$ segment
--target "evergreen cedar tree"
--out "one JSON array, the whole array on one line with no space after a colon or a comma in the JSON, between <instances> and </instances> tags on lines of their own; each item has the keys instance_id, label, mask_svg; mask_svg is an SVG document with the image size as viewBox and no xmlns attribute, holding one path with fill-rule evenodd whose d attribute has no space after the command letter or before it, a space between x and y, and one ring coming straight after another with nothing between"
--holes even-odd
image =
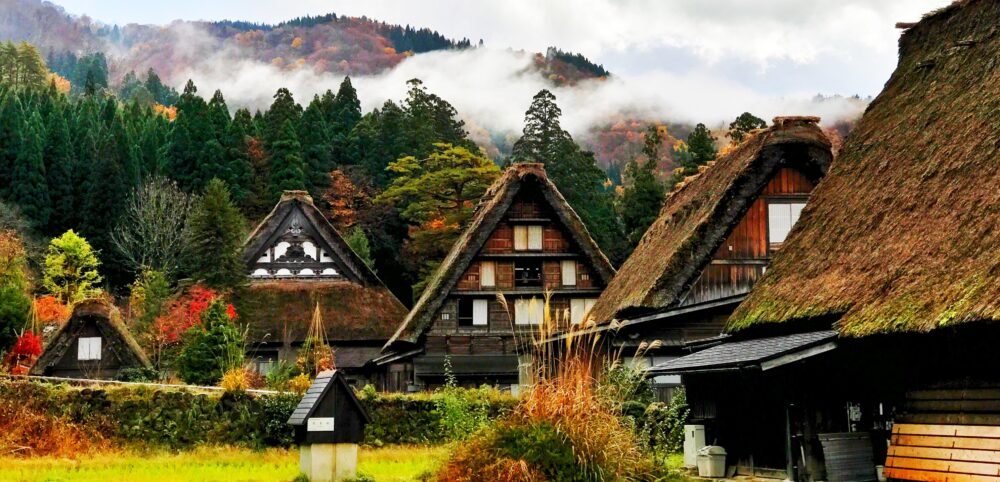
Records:
<instances>
[{"instance_id":1,"label":"evergreen cedar tree","mask_svg":"<svg viewBox=\"0 0 1000 482\"><path fill-rule=\"evenodd\" d=\"M664 201L666 192L666 188L663 182L658 178L657 167L662 137L656 125L650 125L645 134L643 152L645 159L640 163L640 159L632 159L627 165L625 171L625 185L619 203L619 211L629 245L629 251L635 248L642 236L657 217Z\"/></svg>"},{"instance_id":2,"label":"evergreen cedar tree","mask_svg":"<svg viewBox=\"0 0 1000 482\"><path fill-rule=\"evenodd\" d=\"M54 295L64 304L71 304L76 303L96 293L99 289L102 278L98 271L100 262L88 241L71 230L59 237L53 238L48 247L44 262L42 286L50 293Z\"/></svg>"},{"instance_id":3,"label":"evergreen cedar tree","mask_svg":"<svg viewBox=\"0 0 1000 482\"><path fill-rule=\"evenodd\" d=\"M188 272L192 278L202 281L208 286L219 288L236 287L246 280L246 269L242 259L244 223L241 213L231 200L225 181L214 179L208 183L204 193L196 201L189 218L189 250L187 262Z\"/></svg>"},{"instance_id":4,"label":"evergreen cedar tree","mask_svg":"<svg viewBox=\"0 0 1000 482\"><path fill-rule=\"evenodd\" d=\"M226 304L219 300L215 300L200 315L201 323L193 326L184 334L184 345L176 360L178 376L186 383L197 385L216 385L227 370L237 368L242 364L244 353L244 344L243 335L237 326L231 321Z\"/></svg>"},{"instance_id":5,"label":"evergreen cedar tree","mask_svg":"<svg viewBox=\"0 0 1000 482\"><path fill-rule=\"evenodd\" d=\"M231 115L222 93L216 92L206 101L189 80L181 95L164 85L154 71L146 71L144 80L127 74L126 92L109 90L106 59L100 53L77 58L69 54L52 54L50 67L73 83L73 95L63 95L47 80L28 86L0 82L0 192L3 202L19 206L34 228L24 236L57 236L71 229L87 239L97 255L110 288L119 292L142 273L137 267L125 264L109 233L118 223L123 201L149 178L162 175L176 182L182 191L213 201L214 214L199 213L203 219L215 216L214 234L206 222L189 230L189 257L175 277L202 277L219 286L235 283L237 269L229 248L218 248L219 238L230 244L241 236L239 216L255 221L267 213L281 189L308 189L316 199L324 199L331 188L330 171L343 170L359 177L372 198L389 189L398 174L387 167L407 156L422 162L439 155L437 145L446 144L479 156L452 104L427 90L418 79L409 80L407 96L363 114L351 79L345 78L335 93L330 91L314 97L304 109L286 88L278 90L269 109L253 113L243 108ZM560 112L550 91L537 94L525 118L524 134L515 146L513 160L540 162L611 258L621 261L629 248L621 220L615 211L613 189L591 153L582 151L560 124ZM403 299L409 299L412 285L419 282L423 266L407 262L419 224L403 217L395 205L371 203L355 216L384 282ZM704 144L690 138L691 152L712 148L710 135ZM227 195L216 187L207 193L213 178L225 183ZM175 108L172 122L163 107L149 104L150 100ZM629 220L630 232L639 230L640 222ZM637 169L634 183L647 177ZM445 224L461 224L460 216Z\"/></svg>"},{"instance_id":6,"label":"evergreen cedar tree","mask_svg":"<svg viewBox=\"0 0 1000 482\"><path fill-rule=\"evenodd\" d=\"M597 164L592 153L583 151L573 140L570 134L560 127L561 111L555 102L555 96L544 88L534 96L531 104L525 115L525 124L521 138L514 144L511 157L514 162L535 162L544 164L549 177L587 226L595 239L605 253L616 264L620 263L627 253L627 248L623 242L624 237L623 228L616 215L613 204L614 198L606 175Z\"/></svg>"}]
</instances>

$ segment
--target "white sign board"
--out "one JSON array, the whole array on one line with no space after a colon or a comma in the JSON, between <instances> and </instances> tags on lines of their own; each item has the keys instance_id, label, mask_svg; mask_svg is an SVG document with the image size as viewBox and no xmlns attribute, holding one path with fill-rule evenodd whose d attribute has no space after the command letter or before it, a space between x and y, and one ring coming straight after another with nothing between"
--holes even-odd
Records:
<instances>
[{"instance_id":1,"label":"white sign board","mask_svg":"<svg viewBox=\"0 0 1000 482\"><path fill-rule=\"evenodd\" d=\"M334 417L312 417L307 420L307 431L312 432L330 432L334 431Z\"/></svg>"}]
</instances>

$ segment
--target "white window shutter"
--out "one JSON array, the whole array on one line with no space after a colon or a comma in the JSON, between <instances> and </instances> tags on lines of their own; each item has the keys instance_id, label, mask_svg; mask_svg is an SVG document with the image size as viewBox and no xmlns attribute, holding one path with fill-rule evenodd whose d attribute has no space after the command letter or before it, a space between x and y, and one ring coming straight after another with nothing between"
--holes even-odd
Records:
<instances>
[{"instance_id":1,"label":"white window shutter","mask_svg":"<svg viewBox=\"0 0 1000 482\"><path fill-rule=\"evenodd\" d=\"M494 261L483 261L480 265L480 273L481 287L495 287L496 284L495 279L495 268L496 266Z\"/></svg>"},{"instance_id":2,"label":"white window shutter","mask_svg":"<svg viewBox=\"0 0 1000 482\"><path fill-rule=\"evenodd\" d=\"M784 241L791 228L792 223L791 218L791 208L789 203L770 203L768 206L768 237L770 243L780 243Z\"/></svg>"},{"instance_id":3,"label":"white window shutter","mask_svg":"<svg viewBox=\"0 0 1000 482\"><path fill-rule=\"evenodd\" d=\"M593 307L596 302L596 298L582 298L580 299L571 299L570 306L570 320L572 325L578 325L584 321L586 316Z\"/></svg>"},{"instance_id":4,"label":"white window shutter","mask_svg":"<svg viewBox=\"0 0 1000 482\"><path fill-rule=\"evenodd\" d=\"M515 325L541 325L544 319L544 303L536 298L515 300Z\"/></svg>"},{"instance_id":5,"label":"white window shutter","mask_svg":"<svg viewBox=\"0 0 1000 482\"><path fill-rule=\"evenodd\" d=\"M576 277L577 276L576 269L577 265L575 260L563 260L561 263L561 268L562 286L577 286Z\"/></svg>"},{"instance_id":6,"label":"white window shutter","mask_svg":"<svg viewBox=\"0 0 1000 482\"><path fill-rule=\"evenodd\" d=\"M516 225L513 230L514 234L514 250L523 251L528 249L528 227L523 225Z\"/></svg>"},{"instance_id":7,"label":"white window shutter","mask_svg":"<svg viewBox=\"0 0 1000 482\"><path fill-rule=\"evenodd\" d=\"M482 299L473 300L473 326L484 326L488 325L488 317L489 313L488 306L488 300Z\"/></svg>"},{"instance_id":8,"label":"white window shutter","mask_svg":"<svg viewBox=\"0 0 1000 482\"><path fill-rule=\"evenodd\" d=\"M543 250L543 227L540 225L532 225L528 227L528 237L527 250Z\"/></svg>"},{"instance_id":9,"label":"white window shutter","mask_svg":"<svg viewBox=\"0 0 1000 482\"><path fill-rule=\"evenodd\" d=\"M101 343L101 337L80 337L78 340L78 360L100 360L102 348Z\"/></svg>"}]
</instances>

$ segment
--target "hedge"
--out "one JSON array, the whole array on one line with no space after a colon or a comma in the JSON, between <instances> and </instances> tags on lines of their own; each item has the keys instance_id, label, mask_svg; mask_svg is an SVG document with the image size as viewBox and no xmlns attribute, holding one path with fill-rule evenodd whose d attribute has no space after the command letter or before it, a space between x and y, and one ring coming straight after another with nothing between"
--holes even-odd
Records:
<instances>
[{"instance_id":1,"label":"hedge","mask_svg":"<svg viewBox=\"0 0 1000 482\"><path fill-rule=\"evenodd\" d=\"M230 444L256 448L292 445L292 432L286 421L301 397L291 394L199 393L182 387L168 388L137 385L97 385L84 387L16 379L0 379L0 414L14 407L63 419L100 434L119 445L157 447L179 450L202 444ZM449 397L459 397L463 402L460 406L470 407L480 414L493 418L514 407L515 399L491 389L451 389L446 392L414 394L378 394L367 388L358 396L373 420L366 429L366 443L375 445L388 444L437 444L456 438L449 430L449 418L456 415L441 407L455 406L441 402Z\"/></svg>"}]
</instances>

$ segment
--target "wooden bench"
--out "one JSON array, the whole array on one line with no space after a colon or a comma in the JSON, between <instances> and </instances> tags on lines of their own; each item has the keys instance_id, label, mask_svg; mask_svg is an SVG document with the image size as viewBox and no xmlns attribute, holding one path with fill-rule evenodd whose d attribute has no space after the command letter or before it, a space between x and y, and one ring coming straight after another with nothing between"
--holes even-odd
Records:
<instances>
[{"instance_id":1,"label":"wooden bench","mask_svg":"<svg viewBox=\"0 0 1000 482\"><path fill-rule=\"evenodd\" d=\"M906 423L899 423L894 426L884 471L886 477L894 479L934 482L1000 482L1000 426L954 425L945 425Z\"/></svg>"}]
</instances>

